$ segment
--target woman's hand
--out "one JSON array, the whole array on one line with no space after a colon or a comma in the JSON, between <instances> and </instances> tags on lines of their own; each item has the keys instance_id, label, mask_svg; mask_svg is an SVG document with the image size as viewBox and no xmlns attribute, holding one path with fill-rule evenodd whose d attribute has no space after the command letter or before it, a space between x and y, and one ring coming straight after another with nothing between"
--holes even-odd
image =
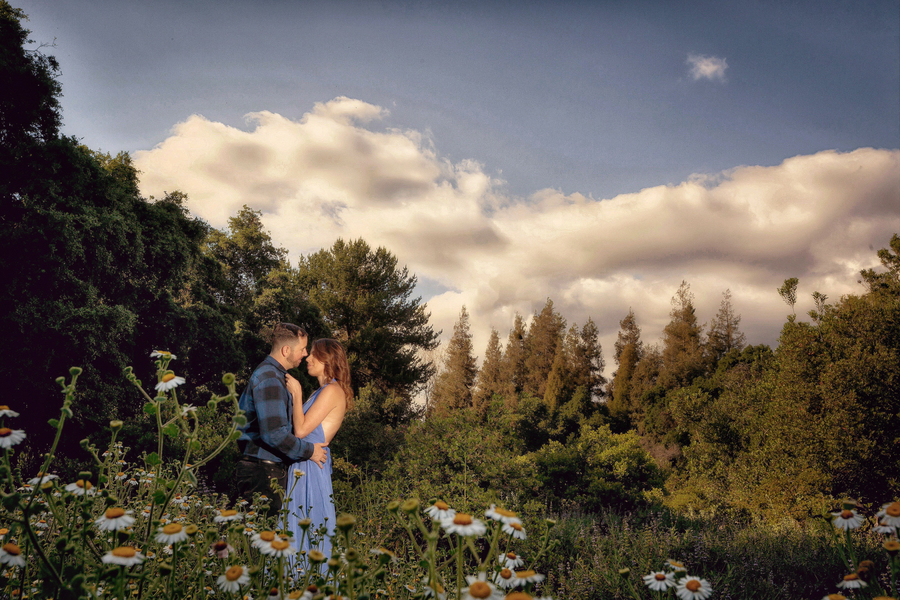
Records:
<instances>
[{"instance_id":1,"label":"woman's hand","mask_svg":"<svg viewBox=\"0 0 900 600\"><path fill-rule=\"evenodd\" d=\"M287 389L292 395L293 403L297 405L298 401L302 406L303 398L302 387L298 380L289 374L285 375Z\"/></svg>"}]
</instances>

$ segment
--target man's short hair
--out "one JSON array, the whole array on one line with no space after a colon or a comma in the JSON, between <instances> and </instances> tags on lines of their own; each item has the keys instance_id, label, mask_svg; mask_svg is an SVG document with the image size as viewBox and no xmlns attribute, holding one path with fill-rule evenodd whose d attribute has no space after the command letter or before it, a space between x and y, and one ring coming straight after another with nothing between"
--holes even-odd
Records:
<instances>
[{"instance_id":1,"label":"man's short hair","mask_svg":"<svg viewBox=\"0 0 900 600\"><path fill-rule=\"evenodd\" d=\"M278 323L273 329L271 336L272 344L272 351L276 351L285 345L294 345L302 338L306 338L307 334L304 329L291 323Z\"/></svg>"}]
</instances>

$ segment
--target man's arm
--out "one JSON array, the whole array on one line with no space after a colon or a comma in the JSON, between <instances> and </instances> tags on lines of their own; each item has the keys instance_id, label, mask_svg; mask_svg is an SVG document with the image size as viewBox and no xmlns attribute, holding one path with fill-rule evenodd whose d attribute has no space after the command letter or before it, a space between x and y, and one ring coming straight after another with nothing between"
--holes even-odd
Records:
<instances>
[{"instance_id":1,"label":"man's arm","mask_svg":"<svg viewBox=\"0 0 900 600\"><path fill-rule=\"evenodd\" d=\"M293 434L287 411L289 403L288 392L275 373L270 376L263 378L254 390L254 399L256 407L259 425L261 441L272 448L296 461L309 459L315 450L314 445L297 438Z\"/></svg>"}]
</instances>

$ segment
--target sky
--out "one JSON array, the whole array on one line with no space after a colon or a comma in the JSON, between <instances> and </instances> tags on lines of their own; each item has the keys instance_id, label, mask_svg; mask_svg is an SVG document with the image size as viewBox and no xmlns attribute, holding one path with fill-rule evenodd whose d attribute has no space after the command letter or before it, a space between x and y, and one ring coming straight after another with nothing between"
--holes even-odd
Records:
<instances>
[{"instance_id":1,"label":"sky","mask_svg":"<svg viewBox=\"0 0 900 600\"><path fill-rule=\"evenodd\" d=\"M712 320L727 288L749 342L774 345L789 309L775 291L786 278L799 277L798 314L811 310L814 290L834 299L862 291L857 271L878 264L876 254L900 228L900 1L603 2L545 1L182 1L27 0L16 3L28 16L32 39L58 58L62 71L64 131L97 150L130 152L141 172L141 193L158 197L177 189L188 194L191 213L222 229L244 204L263 212L263 223L294 260L345 238L385 247L415 274L435 327L448 339L463 304L470 314L476 354L483 355L492 326L505 340L517 311L527 317L550 299L569 323L597 322L608 365L620 320L633 309L647 343L656 342L669 318L670 300L683 280L690 284L700 322Z\"/></svg>"}]
</instances>

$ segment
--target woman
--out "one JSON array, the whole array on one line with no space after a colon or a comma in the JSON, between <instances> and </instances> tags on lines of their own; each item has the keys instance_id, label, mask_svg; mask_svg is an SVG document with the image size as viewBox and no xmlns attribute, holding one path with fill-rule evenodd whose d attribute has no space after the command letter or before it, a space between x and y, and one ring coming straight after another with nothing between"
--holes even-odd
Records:
<instances>
[{"instance_id":1,"label":"woman","mask_svg":"<svg viewBox=\"0 0 900 600\"><path fill-rule=\"evenodd\" d=\"M353 393L350 384L349 367L343 347L337 341L330 339L319 339L312 344L311 353L306 359L308 373L319 381L319 387L304 404L301 394L294 394L293 421L295 435L311 443L330 443L339 429L346 413L352 406ZM331 554L330 538L326 537L318 544L311 546L309 536L323 525L327 526L328 536L334 534L335 510L332 498L332 458L330 450L323 468L312 462L300 463L296 467L302 466L305 473L296 483L289 481L288 487L294 486L288 501L288 529L293 533L295 541L303 539L301 550L319 549L328 558ZM303 518L309 518L312 522L305 536L298 523Z\"/></svg>"}]
</instances>

